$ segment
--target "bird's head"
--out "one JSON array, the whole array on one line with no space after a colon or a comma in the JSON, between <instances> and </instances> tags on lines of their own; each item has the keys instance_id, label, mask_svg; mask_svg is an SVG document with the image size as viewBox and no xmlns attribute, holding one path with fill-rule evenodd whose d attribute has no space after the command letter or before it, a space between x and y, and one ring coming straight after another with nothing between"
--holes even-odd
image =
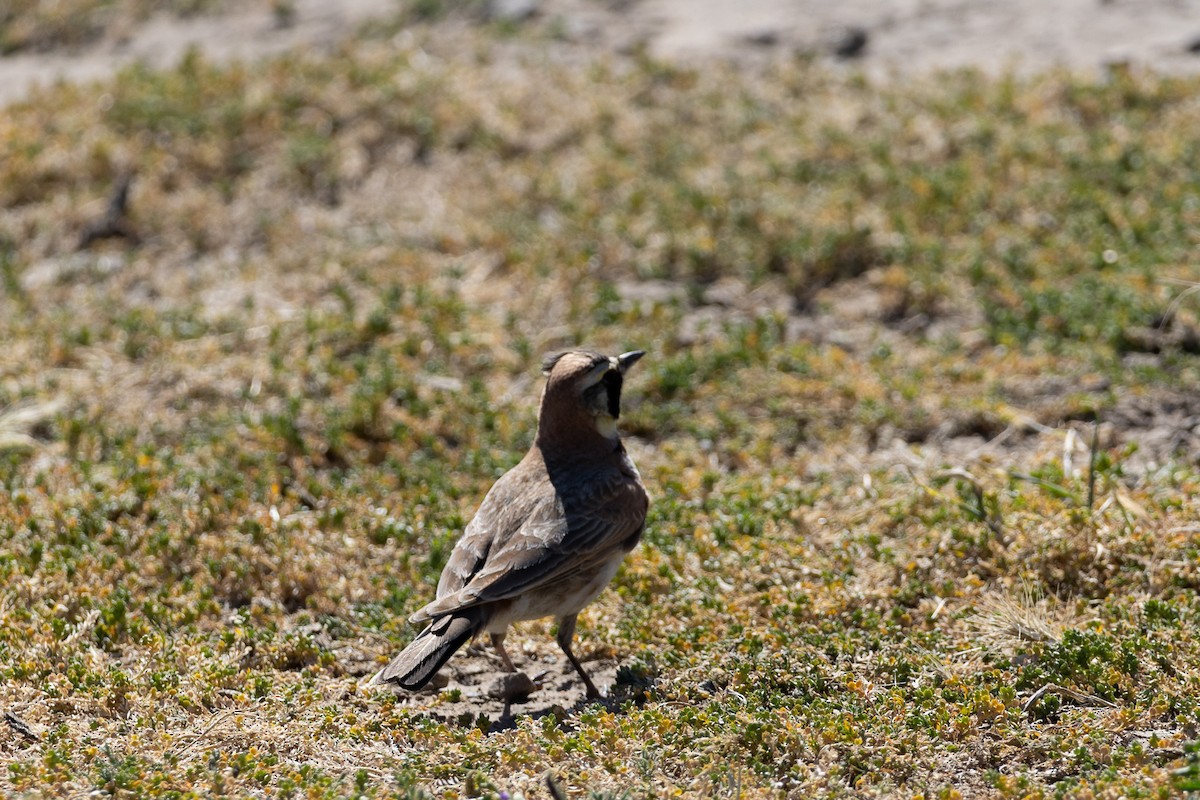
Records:
<instances>
[{"instance_id":1,"label":"bird's head","mask_svg":"<svg viewBox=\"0 0 1200 800\"><path fill-rule=\"evenodd\" d=\"M620 398L624 375L645 353L639 349L616 356L607 356L591 351L569 350L548 355L543 362L543 374L548 377L543 395L539 423L539 434L559 434L558 428L585 428L587 433L596 432L609 439L617 439L616 421L620 415Z\"/></svg>"}]
</instances>

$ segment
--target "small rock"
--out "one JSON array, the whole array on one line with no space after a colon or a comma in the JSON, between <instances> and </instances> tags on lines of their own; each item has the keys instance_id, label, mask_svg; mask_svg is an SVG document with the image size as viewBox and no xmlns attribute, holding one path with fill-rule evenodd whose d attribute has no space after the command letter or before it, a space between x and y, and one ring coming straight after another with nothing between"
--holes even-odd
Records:
<instances>
[{"instance_id":1,"label":"small rock","mask_svg":"<svg viewBox=\"0 0 1200 800\"><path fill-rule=\"evenodd\" d=\"M772 47L776 45L780 42L780 35L778 31L770 29L765 29L753 32L744 36L744 41L748 44L761 47Z\"/></svg>"},{"instance_id":2,"label":"small rock","mask_svg":"<svg viewBox=\"0 0 1200 800\"><path fill-rule=\"evenodd\" d=\"M487 16L489 20L509 22L522 22L529 19L538 13L541 0L489 0L487 8Z\"/></svg>"},{"instance_id":3,"label":"small rock","mask_svg":"<svg viewBox=\"0 0 1200 800\"><path fill-rule=\"evenodd\" d=\"M422 372L414 376L416 382L422 385L438 391L453 392L461 392L464 388L463 382L459 379L449 376L445 376Z\"/></svg>"},{"instance_id":4,"label":"small rock","mask_svg":"<svg viewBox=\"0 0 1200 800\"><path fill-rule=\"evenodd\" d=\"M733 278L722 278L704 291L703 296L703 302L707 305L714 305L732 308L738 306L748 293L748 287L740 280Z\"/></svg>"},{"instance_id":5,"label":"small rock","mask_svg":"<svg viewBox=\"0 0 1200 800\"><path fill-rule=\"evenodd\" d=\"M536 688L532 679L525 672L515 672L502 675L495 679L488 687L486 692L489 697L509 702L528 697Z\"/></svg>"},{"instance_id":6,"label":"small rock","mask_svg":"<svg viewBox=\"0 0 1200 800\"><path fill-rule=\"evenodd\" d=\"M834 56L841 59L851 59L863 55L869 40L868 30L858 26L848 26L837 33L831 40L830 49Z\"/></svg>"}]
</instances>

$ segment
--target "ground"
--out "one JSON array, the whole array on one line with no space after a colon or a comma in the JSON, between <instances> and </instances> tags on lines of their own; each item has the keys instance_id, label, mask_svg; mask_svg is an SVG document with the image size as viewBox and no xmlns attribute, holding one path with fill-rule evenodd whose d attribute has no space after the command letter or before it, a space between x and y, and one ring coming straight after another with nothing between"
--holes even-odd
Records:
<instances>
[{"instance_id":1,"label":"ground","mask_svg":"<svg viewBox=\"0 0 1200 800\"><path fill-rule=\"evenodd\" d=\"M0 787L9 796L548 797L547 775L567 797L1170 797L1200 789L1200 526L1200 362L1198 78L1192 77L1185 3L1058 4L1071 44L1043 47L1046 17L947 4L818 6L799 26L795 4L759 4L705 29L667 2L496 4L344 4L322 16L319 3L74 2L17 4L0 21L1 69L59 70L71 80L39 88L0 79L9 102L0 122L0 430ZM417 632L404 620L429 599L453 541L493 481L520 458L533 433L541 353L576 344L649 353L628 378L621 427L653 499L645 537L605 593L581 616L576 648L606 696L593 704L555 647L549 620L521 625L507 640L517 664L540 683L528 699L507 704L487 694L501 670L487 649L465 650L448 665L445 685L417 694L371 688L367 679ZM985 24L1024 54L1010 66L977 41ZM1131 16L1123 56L1092 34ZM866 29L865 48L843 57L850 25Z\"/></svg>"},{"instance_id":2,"label":"ground","mask_svg":"<svg viewBox=\"0 0 1200 800\"><path fill-rule=\"evenodd\" d=\"M951 0L851 0L834 4L817 0L541 0L476 2L460 4L485 16L489 7L523 22L526 14L553 27L557 36L586 51L647 48L654 56L697 63L716 59L753 60L793 53L837 61L836 52L856 29L866 34L861 51L847 65L877 78L926 75L936 70L969 67L996 73L1004 71L1036 72L1058 67L1093 72L1116 63L1180 74L1200 72L1200 9L1193 3L1170 0L1061 0L1049 8L1038 0L985 4ZM0 100L19 98L32 86L59 79L82 80L106 76L120 66L139 61L162 67L175 63L189 47L200 47L208 57L221 60L255 58L297 47L328 47L360 26L384 25L402 3L397 0L282 0L249 2L236 6L216 0L176 0L177 7L213 7L207 15L136 14L144 2L131 1L97 22L95 36L76 35L80 42L69 49L45 43L31 33L19 40L31 44L0 60ZM431 13L451 3L410 3Z\"/></svg>"}]
</instances>

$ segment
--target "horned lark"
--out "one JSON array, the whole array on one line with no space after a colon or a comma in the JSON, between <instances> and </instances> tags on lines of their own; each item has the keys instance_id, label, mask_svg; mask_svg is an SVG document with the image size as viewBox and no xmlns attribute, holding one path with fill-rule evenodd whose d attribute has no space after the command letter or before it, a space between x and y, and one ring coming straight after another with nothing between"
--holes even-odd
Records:
<instances>
[{"instance_id":1,"label":"horned lark","mask_svg":"<svg viewBox=\"0 0 1200 800\"><path fill-rule=\"evenodd\" d=\"M548 356L542 365L547 382L542 395L535 442L520 463L496 482L459 540L440 577L435 600L412 615L411 622L429 624L373 681L396 683L410 691L423 687L462 644L485 631L509 672L516 671L503 645L508 627L514 622L552 616L558 619L557 642L584 682L589 699L600 695L571 648L578 613L601 593L642 534L649 502L639 474L620 441L617 430L623 375L645 354L642 350L611 357L588 351L569 351Z\"/></svg>"}]
</instances>

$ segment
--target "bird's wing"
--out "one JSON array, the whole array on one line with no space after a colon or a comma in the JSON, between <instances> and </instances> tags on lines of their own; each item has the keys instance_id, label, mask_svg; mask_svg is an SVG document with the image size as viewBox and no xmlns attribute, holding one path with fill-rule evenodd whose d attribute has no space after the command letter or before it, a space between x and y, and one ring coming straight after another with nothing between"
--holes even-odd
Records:
<instances>
[{"instance_id":1,"label":"bird's wing","mask_svg":"<svg viewBox=\"0 0 1200 800\"><path fill-rule=\"evenodd\" d=\"M417 613L423 618L439 616L453 611L514 597L536 588L570 578L573 573L587 573L599 562L605 560L644 525L648 501L640 483L616 471L608 477L591 484L585 492L575 494L565 502L550 484L544 483L532 499L531 507L521 503L506 510L524 512L504 515L520 525L509 535L492 537L490 551L483 555L478 569L460 589L441 597Z\"/></svg>"},{"instance_id":2,"label":"bird's wing","mask_svg":"<svg viewBox=\"0 0 1200 800\"><path fill-rule=\"evenodd\" d=\"M475 516L467 526L457 542L440 576L436 596L439 600L460 590L484 567L497 541L503 541L513 528L511 511L515 503L520 504L519 492L513 492L507 473L489 491Z\"/></svg>"}]
</instances>

